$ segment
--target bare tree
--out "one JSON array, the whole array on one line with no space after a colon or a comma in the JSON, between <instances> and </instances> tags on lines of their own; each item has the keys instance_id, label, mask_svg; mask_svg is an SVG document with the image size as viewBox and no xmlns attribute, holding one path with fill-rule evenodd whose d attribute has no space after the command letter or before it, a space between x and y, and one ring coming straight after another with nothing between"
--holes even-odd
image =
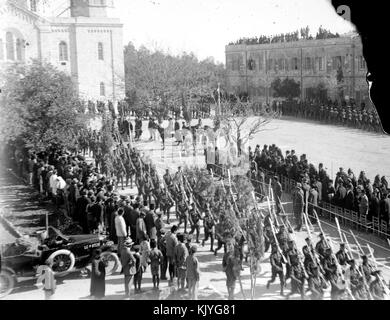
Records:
<instances>
[{"instance_id":1,"label":"bare tree","mask_svg":"<svg viewBox=\"0 0 390 320\"><path fill-rule=\"evenodd\" d=\"M231 137L236 144L238 152L242 152L241 147L254 137L255 134L265 130L265 126L273 120L280 117L280 112L272 110L272 108L256 102L252 102L248 100L241 99L235 95L233 99L223 99L220 103L221 106L220 113L215 116L214 123Z\"/></svg>"}]
</instances>

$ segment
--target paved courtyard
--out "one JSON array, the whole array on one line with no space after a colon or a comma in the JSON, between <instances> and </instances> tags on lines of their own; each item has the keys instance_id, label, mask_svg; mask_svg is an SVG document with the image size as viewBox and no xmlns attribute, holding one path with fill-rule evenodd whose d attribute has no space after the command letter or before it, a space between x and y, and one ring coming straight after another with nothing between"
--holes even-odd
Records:
<instances>
[{"instance_id":1,"label":"paved courtyard","mask_svg":"<svg viewBox=\"0 0 390 320\"><path fill-rule=\"evenodd\" d=\"M267 126L268 130L258 134L252 141L251 145L276 144L285 150L294 148L298 154L305 152L312 163L322 162L329 168L333 162L334 173L340 165L346 168L351 167L357 175L360 170L365 170L369 178L377 172L386 175L389 169L390 141L389 137L333 126L327 126L310 123L282 120L276 120ZM200 293L200 299L217 299L226 298L227 294L225 283L225 275L222 271L222 249L216 258L209 250L209 243L204 247L199 247L198 256L201 268ZM160 174L168 167L174 172L179 164L204 166L204 158L201 152L195 157L179 157L179 149L168 139L165 150L161 151L161 141L148 141L149 135L145 122L142 140L135 145L153 160ZM65 278L60 282L54 299L72 300L77 299L89 299L89 278L76 273ZM283 299L279 295L279 286L277 280L267 291L266 283L271 277L268 252L261 262L261 270L257 278L255 298L260 300L275 299ZM386 243L371 235L356 232L361 244L369 243L373 250L386 279L390 279L390 249ZM142 294L134 296L134 299L170 299L179 297L172 294L166 281L162 281L158 293L152 290L150 268L144 275L143 286L144 290ZM26 299L43 299L43 293L41 289L37 288L33 281L27 281L6 298L11 300ZM107 277L107 299L122 299L124 293L123 282L123 276L117 274ZM242 274L242 283L246 299L250 297L250 285L249 268L245 265ZM335 243L339 242L337 230L334 225L323 221L323 228ZM306 230L296 234L297 246L301 248L307 235ZM286 212L290 212L290 199L287 195L282 198ZM236 294L237 299L244 298L237 283ZM317 243L318 227L314 225L314 234L313 241ZM126 189L120 193L133 194L135 190ZM348 235L348 241L353 244L352 238ZM329 289L326 294L326 299L329 299ZM290 286L284 292L289 293ZM300 299L297 295L291 299ZM356 246L352 245L352 249L356 250ZM355 251L355 258L359 257ZM364 250L368 249L363 245Z\"/></svg>"}]
</instances>

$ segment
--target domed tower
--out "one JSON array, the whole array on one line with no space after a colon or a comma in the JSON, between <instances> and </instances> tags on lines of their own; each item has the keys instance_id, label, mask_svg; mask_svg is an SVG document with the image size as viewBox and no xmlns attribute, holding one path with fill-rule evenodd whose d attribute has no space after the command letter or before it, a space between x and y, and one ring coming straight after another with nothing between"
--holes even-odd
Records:
<instances>
[{"instance_id":1,"label":"domed tower","mask_svg":"<svg viewBox=\"0 0 390 320\"><path fill-rule=\"evenodd\" d=\"M109 6L110 0L71 0L71 17L96 17L100 18L107 17L107 9Z\"/></svg>"}]
</instances>

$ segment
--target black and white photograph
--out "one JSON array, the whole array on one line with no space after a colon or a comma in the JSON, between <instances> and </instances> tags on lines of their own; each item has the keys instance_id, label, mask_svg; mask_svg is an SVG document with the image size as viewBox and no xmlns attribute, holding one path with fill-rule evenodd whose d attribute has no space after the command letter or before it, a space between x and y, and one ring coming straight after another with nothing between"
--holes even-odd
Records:
<instances>
[{"instance_id":1,"label":"black and white photograph","mask_svg":"<svg viewBox=\"0 0 390 320\"><path fill-rule=\"evenodd\" d=\"M383 104L373 99L373 88L379 88L373 63L368 57L370 38L355 25L358 15L349 1L307 0L0 0L0 300L140 300L153 302L153 315L185 316L197 310L168 308L163 301L204 300L196 316L236 315L236 300L390 300L390 138L384 128ZM219 307L206 309L206 302L219 303Z\"/></svg>"}]
</instances>

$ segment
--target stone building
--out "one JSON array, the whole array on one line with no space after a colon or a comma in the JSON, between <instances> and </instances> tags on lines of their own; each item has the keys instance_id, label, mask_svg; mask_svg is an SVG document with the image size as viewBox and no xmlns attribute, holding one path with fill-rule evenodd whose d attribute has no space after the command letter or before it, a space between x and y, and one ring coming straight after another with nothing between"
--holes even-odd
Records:
<instances>
[{"instance_id":1,"label":"stone building","mask_svg":"<svg viewBox=\"0 0 390 320\"><path fill-rule=\"evenodd\" d=\"M122 36L122 25L118 19L108 17L109 5L108 0L0 0L0 65L2 69L11 63L28 63L33 59L45 60L58 68L68 73L73 78L80 96L85 99L104 101L110 100L115 102L124 98L124 62Z\"/></svg>"},{"instance_id":2,"label":"stone building","mask_svg":"<svg viewBox=\"0 0 390 320\"><path fill-rule=\"evenodd\" d=\"M325 39L301 40L289 42L244 45L227 45L225 49L226 57L226 64L229 90L237 93L246 91L254 100L269 101L274 96L270 85L275 78L292 78L301 84L301 100L305 100L309 95L310 90L322 83L327 90L329 98L334 99L341 97L345 99L354 98L358 104L364 102L369 105L368 85L366 79L367 67L362 52L362 45L359 35L352 34L335 38ZM342 81L338 83L337 76L338 70L342 70Z\"/></svg>"}]
</instances>

